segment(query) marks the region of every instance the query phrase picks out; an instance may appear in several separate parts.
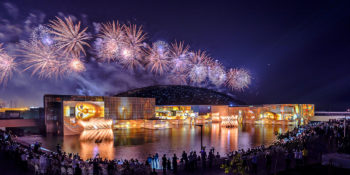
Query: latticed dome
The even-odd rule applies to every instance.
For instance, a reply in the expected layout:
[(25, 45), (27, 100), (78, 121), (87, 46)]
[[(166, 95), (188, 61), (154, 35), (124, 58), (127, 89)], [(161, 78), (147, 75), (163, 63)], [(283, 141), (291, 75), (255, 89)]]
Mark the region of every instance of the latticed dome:
[(160, 86), (153, 86), (131, 90), (123, 93), (118, 94), (115, 96), (124, 97), (141, 97), (156, 98), (156, 105), (234, 105), (244, 105), (245, 103), (234, 98), (234, 97), (218, 92), (209, 89), (189, 86), (177, 85), (162, 85)]

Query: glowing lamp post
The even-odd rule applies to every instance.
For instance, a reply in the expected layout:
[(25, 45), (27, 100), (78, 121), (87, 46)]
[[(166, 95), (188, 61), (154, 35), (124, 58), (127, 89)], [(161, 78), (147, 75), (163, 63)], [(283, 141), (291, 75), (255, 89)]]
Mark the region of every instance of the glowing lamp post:
[(195, 126), (199, 126), (201, 129), (201, 151), (203, 148), (203, 124), (198, 124)]

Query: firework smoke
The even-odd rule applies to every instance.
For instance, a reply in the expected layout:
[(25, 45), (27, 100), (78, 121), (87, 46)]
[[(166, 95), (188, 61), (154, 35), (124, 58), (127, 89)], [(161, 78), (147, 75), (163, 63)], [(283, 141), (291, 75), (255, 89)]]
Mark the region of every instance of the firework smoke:
[(171, 44), (170, 56), (172, 60), (173, 70), (173, 72), (178, 72), (183, 73), (187, 71), (189, 63), (190, 63), (189, 58), (189, 47), (187, 44), (185, 47), (184, 42), (180, 42), (178, 43), (175, 41), (176, 42)]
[(209, 68), (208, 73), (208, 77), (211, 82), (216, 86), (219, 87), (223, 85), (227, 79), (225, 70), (223, 66), (217, 61), (215, 61)]
[[(112, 94), (134, 88), (157, 84), (175, 84), (213, 87), (218, 88), (226, 86), (233, 90), (241, 91), (249, 86), (251, 79), (249, 72), (243, 69), (231, 69), (227, 72), (220, 62), (214, 60), (204, 51), (193, 51), (183, 42), (174, 42), (170, 44), (163, 41), (157, 41), (150, 44), (146, 44), (146, 34), (141, 26), (130, 24), (121, 24), (117, 21), (102, 23), (88, 23), (86, 17), (83, 23), (96, 28), (88, 34), (88, 28), (82, 26), (77, 17), (65, 15), (61, 13), (53, 20), (49, 21), (49, 24), (44, 24), (45, 15), (41, 13), (32, 13), (22, 21), (17, 21), (0, 19), (7, 23), (0, 23), (0, 42), (6, 43), (6, 48), (11, 52), (0, 51), (0, 84), (5, 84), (18, 69), (26, 71), (10, 81), (15, 83), (10, 88), (27, 86), (25, 78), (45, 84), (47, 89), (41, 92), (60, 93), (65, 92), (62, 88), (50, 91), (52, 84), (59, 84), (57, 78), (64, 78), (65, 82), (72, 84), (64, 89), (69, 93), (78, 93), (84, 95), (101, 95)], [(26, 72), (36, 75), (40, 79), (32, 79)], [(93, 42), (93, 49), (88, 48)], [(22, 54), (16, 54), (17, 50)], [(17, 13), (11, 16), (18, 16)], [(16, 55), (16, 59), (12, 55)]]
[(32, 42), (23, 41), (22, 40), (20, 44), (21, 46), (21, 51), (26, 59), (22, 62), (27, 66), (24, 70), (32, 69), (32, 75), (38, 74), (37, 75), (41, 78), (49, 78), (56, 77), (56, 78), (63, 74), (63, 68), (64, 62), (60, 60), (55, 48), (51, 45), (46, 45), (41, 42), (42, 41), (35, 40), (30, 41)]
[(2, 46), (3, 44), (0, 43), (0, 84), (6, 84), (7, 82), (11, 77), (13, 73), (13, 72), (16, 68), (16, 63), (14, 62), (15, 58), (10, 56), (6, 53), (5, 52)]
[(156, 74), (162, 75), (163, 73), (168, 71), (170, 67), (170, 66), (169, 45), (166, 43), (162, 41), (158, 41), (154, 43), (153, 42), (152, 47), (148, 47), (148, 56), (146, 57), (148, 62), (147, 65), (149, 67), (150, 71)]
[(123, 31), (118, 21), (115, 23), (114, 21), (111, 23), (102, 24), (101, 33), (98, 35), (102, 40), (100, 44), (100, 48), (95, 49), (97, 50), (98, 57), (102, 59), (103, 61), (107, 61), (108, 62), (117, 60), (121, 55), (121, 51), (125, 42), (125, 36)]
[(245, 89), (243, 88), (247, 88), (250, 85), (251, 81), (251, 77), (248, 71), (244, 69), (240, 68), (241, 69), (230, 69), (227, 74), (227, 84), (231, 89), (241, 91)]
[(188, 74), (191, 81), (198, 84), (203, 82), (207, 77), (208, 70), (207, 66), (206, 66), (203, 64), (197, 64), (193, 66), (190, 71), (189, 74)]

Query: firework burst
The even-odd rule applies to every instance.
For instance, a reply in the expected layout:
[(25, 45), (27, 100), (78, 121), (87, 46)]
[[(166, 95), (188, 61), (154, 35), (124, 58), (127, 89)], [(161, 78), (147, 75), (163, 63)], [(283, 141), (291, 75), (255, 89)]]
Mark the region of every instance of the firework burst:
[(56, 78), (61, 77), (66, 74), (74, 72), (81, 72), (85, 70), (84, 64), (76, 57), (72, 55), (66, 55), (59, 51), (53, 46), (43, 44), (41, 41), (36, 41), (34, 40), (30, 42), (22, 41), (20, 43), (22, 47), (21, 51), (26, 59), (22, 62), (28, 66), (24, 70), (32, 69), (32, 75), (37, 74), (41, 78), (50, 78), (54, 77)]
[(120, 55), (121, 50), (124, 44), (124, 33), (118, 21), (115, 23), (114, 21), (111, 23), (102, 24), (101, 34), (97, 35), (102, 39), (101, 47), (97, 50), (99, 58), (100, 58), (108, 62), (113, 61), (115, 61)]
[(88, 45), (87, 41), (89, 37), (86, 33), (87, 27), (80, 31), (80, 26), (81, 24), (79, 20), (78, 24), (74, 24), (71, 18), (70, 17), (62, 19), (56, 16), (56, 20), (51, 20), (49, 25), (47, 25), (51, 28), (50, 33), (54, 35), (54, 39), (57, 43), (57, 45), (58, 49), (63, 51), (64, 54), (69, 55), (71, 54), (76, 56), (80, 56), (81, 52), (85, 55), (87, 55), (85, 51), (84, 46), (88, 46), (89, 48), (89, 43)]
[[(117, 22), (112, 21), (102, 24), (96, 27), (101, 27), (94, 43), (94, 50), (98, 59), (107, 62), (115, 62), (129, 70), (143, 70), (151, 72), (155, 75), (164, 75), (171, 83), (184, 85), (190, 84), (203, 86), (207, 81), (218, 87), (222, 86), (225, 82), (230, 89), (241, 91), (249, 86), (251, 79), (249, 72), (243, 69), (230, 69), (227, 73), (223, 66), (217, 60), (215, 61), (204, 51), (199, 50), (195, 52), (189, 50), (189, 46), (184, 44), (184, 42), (175, 42), (170, 45), (162, 41), (158, 41), (151, 44), (145, 43), (146, 35), (140, 26), (131, 24), (125, 25), (121, 25)], [(86, 54), (85, 48), (89, 47), (88, 40), (90, 37), (86, 32), (88, 28), (81, 28), (81, 22), (74, 23), (70, 17), (61, 18), (57, 17), (50, 21), (48, 25), (40, 25), (33, 30), (28, 41), (20, 41), (20, 47), (24, 57), (23, 62), (26, 66), (24, 70), (31, 70), (32, 75), (37, 75), (41, 78), (63, 77), (68, 74), (81, 72), (86, 70), (84, 62), (80, 58)], [(0, 46), (0, 84), (8, 81), (17, 65), (14, 58), (5, 53)]]
[(51, 34), (51, 30), (48, 28), (42, 25), (40, 25), (32, 30), (34, 31), (32, 32), (30, 37), (32, 41), (42, 41), (40, 42), (46, 45), (53, 45), (54, 43), (53, 35)]
[(152, 47), (148, 47), (147, 56), (146, 58), (148, 63), (147, 62), (147, 67), (149, 67), (151, 72), (161, 75), (165, 72), (169, 70), (170, 66), (169, 65), (170, 61), (169, 52), (169, 45), (166, 43), (162, 41), (158, 41), (154, 43), (153, 42)]
[(197, 52), (193, 53), (190, 60), (191, 60), (192, 66), (190, 69), (190, 71), (188, 73), (189, 79), (190, 77), (191, 82), (197, 83), (201, 83), (206, 80), (206, 79), (208, 75), (208, 67), (212, 65), (212, 59), (207, 55), (205, 51), (198, 50)]
[(208, 73), (208, 77), (212, 84), (213, 84), (218, 87), (224, 84), (226, 80), (227, 79), (225, 70), (223, 66), (217, 61), (215, 61), (209, 68)]
[(131, 71), (137, 68), (142, 66), (141, 61), (141, 57), (138, 56), (138, 52), (133, 49), (134, 48), (124, 47), (121, 52), (121, 55), (122, 59), (120, 59), (120, 63), (123, 65), (125, 69), (131, 70)]
[(191, 82), (197, 83), (201, 83), (206, 79), (208, 72), (208, 67), (203, 64), (197, 64), (193, 66), (190, 70), (188, 74), (189, 78), (190, 78)]
[(212, 59), (207, 55), (205, 51), (198, 50), (196, 53), (195, 52), (191, 58), (192, 65), (193, 64), (203, 64), (208, 66), (212, 64)]
[(190, 63), (189, 58), (189, 47), (188, 45), (184, 46), (184, 42), (179, 42), (178, 44), (175, 40), (175, 43), (171, 44), (170, 55), (170, 56), (172, 60), (173, 68), (173, 72), (180, 72), (182, 73), (187, 71), (189, 63)]
[(145, 53), (144, 53), (143, 49), (144, 43), (143, 43), (146, 38), (146, 34), (143, 32), (142, 27), (138, 27), (135, 25), (125, 25), (124, 24), (123, 29), (125, 33), (124, 45), (122, 49), (121, 50), (121, 58), (123, 58), (119, 61), (124, 65), (124, 67), (130, 70), (132, 70), (136, 68), (137, 67), (141, 66), (141, 60)]
[(12, 77), (13, 71), (17, 70), (16, 69), (16, 64), (14, 60), (15, 60), (15, 58), (10, 56), (6, 53), (5, 52), (2, 47), (2, 45), (0, 42), (0, 84), (6, 84), (8, 80)]
[(158, 53), (161, 54), (169, 56), (170, 51), (169, 50), (169, 44), (163, 41), (157, 41), (152, 44), (153, 48), (155, 48)]
[(250, 73), (246, 70), (241, 68), (239, 69), (230, 69), (227, 74), (227, 85), (232, 89), (233, 89), (237, 90), (242, 91), (249, 86), (251, 82), (251, 78)]
[(32, 40), (34, 41), (30, 42), (23, 41), (20, 43), (22, 47), (21, 51), (26, 59), (23, 62), (28, 65), (25, 69), (26, 70), (33, 68), (31, 69), (33, 69), (32, 74), (32, 75), (36, 74), (41, 78), (46, 78), (57, 77), (62, 74), (62, 61), (59, 60), (56, 51), (56, 49), (51, 46), (46, 45), (39, 41)]
[(103, 39), (101, 45), (97, 50), (97, 56), (103, 60), (103, 61), (107, 61), (108, 63), (112, 61), (115, 61), (118, 57), (120, 50), (120, 46), (118, 42), (116, 40), (112, 39)]
[(69, 69), (67, 69), (67, 71), (74, 72), (81, 72), (85, 71), (85, 67), (83, 62), (79, 59), (78, 58), (74, 58), (70, 60), (68, 65)]

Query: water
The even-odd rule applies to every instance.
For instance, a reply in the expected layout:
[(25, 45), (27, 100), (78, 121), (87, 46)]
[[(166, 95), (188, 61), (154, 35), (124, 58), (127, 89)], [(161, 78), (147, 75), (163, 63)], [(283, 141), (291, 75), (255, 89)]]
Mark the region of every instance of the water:
[[(55, 151), (58, 143), (62, 146), (62, 150), (69, 153), (79, 153), (82, 158), (85, 159), (93, 157), (97, 154), (104, 158), (113, 159), (127, 159), (136, 158), (140, 160), (145, 160), (149, 154), (153, 154), (157, 153), (160, 155), (166, 154), (172, 156), (175, 152), (179, 157), (183, 151), (200, 150), (200, 142), (201, 129), (197, 126), (183, 125), (176, 128), (156, 130), (144, 129), (127, 129), (110, 131), (112, 140), (104, 140), (100, 143), (95, 143), (95, 141), (83, 141), (79, 140), (80, 136), (27, 136), (20, 138), (30, 143), (37, 141), (41, 142), (44, 148)], [(203, 145), (209, 148), (214, 147), (217, 152), (224, 156), (227, 152), (239, 149), (245, 149), (262, 145), (269, 145), (276, 140), (276, 132), (281, 133), (293, 128), (292, 126), (272, 125), (244, 125), (237, 128), (223, 128), (216, 124), (203, 126)], [(102, 133), (90, 133), (90, 136), (94, 137)]]

